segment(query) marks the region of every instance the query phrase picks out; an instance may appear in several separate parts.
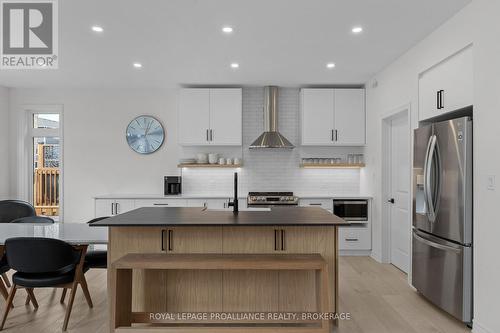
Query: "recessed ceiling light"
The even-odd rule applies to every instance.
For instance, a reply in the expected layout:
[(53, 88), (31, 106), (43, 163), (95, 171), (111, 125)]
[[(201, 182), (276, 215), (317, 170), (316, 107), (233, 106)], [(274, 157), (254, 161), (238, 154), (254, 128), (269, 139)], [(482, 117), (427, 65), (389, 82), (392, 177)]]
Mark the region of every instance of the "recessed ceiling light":
[(224, 26), (222, 29), (223, 32), (228, 34), (233, 32), (233, 28), (229, 26)]
[(335, 67), (335, 63), (327, 63), (326, 67), (329, 69), (333, 69)]
[(357, 27), (353, 27), (352, 30), (353, 33), (358, 34), (362, 32), (363, 30), (364, 29), (360, 26), (355, 26)]
[(92, 26), (92, 27), (91, 29), (95, 32), (103, 32), (103, 28), (100, 26)]
[(237, 63), (231, 63), (231, 68), (235, 69), (239, 68), (239, 64)]
[(133, 66), (136, 68), (142, 68), (142, 64), (137, 62), (136, 62), (132, 64), (134, 65)]

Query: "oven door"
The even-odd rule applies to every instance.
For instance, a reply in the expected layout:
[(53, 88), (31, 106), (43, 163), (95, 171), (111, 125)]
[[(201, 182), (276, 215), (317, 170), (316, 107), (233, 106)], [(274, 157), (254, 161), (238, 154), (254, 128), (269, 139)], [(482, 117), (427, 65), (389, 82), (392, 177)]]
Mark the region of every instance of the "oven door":
[(354, 199), (351, 200), (347, 199), (342, 200), (333, 200), (333, 213), (347, 221), (358, 222), (362, 223), (368, 221), (368, 200), (364, 200)]

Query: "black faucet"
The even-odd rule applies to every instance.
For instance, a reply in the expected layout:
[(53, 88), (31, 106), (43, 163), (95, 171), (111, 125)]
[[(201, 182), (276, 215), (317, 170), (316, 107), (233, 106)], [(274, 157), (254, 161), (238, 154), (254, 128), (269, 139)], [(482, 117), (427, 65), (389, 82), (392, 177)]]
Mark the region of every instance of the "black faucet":
[(234, 197), (233, 202), (229, 202), (228, 205), (230, 208), (232, 205), (233, 209), (233, 213), (235, 214), (238, 214), (239, 210), (238, 203), (238, 175), (236, 171), (234, 174)]

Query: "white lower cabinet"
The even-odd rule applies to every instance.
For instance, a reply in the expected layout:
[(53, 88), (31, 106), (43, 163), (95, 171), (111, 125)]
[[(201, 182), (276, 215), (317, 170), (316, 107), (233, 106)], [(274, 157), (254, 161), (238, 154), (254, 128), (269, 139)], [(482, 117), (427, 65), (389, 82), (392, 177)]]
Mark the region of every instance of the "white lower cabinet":
[(95, 199), (95, 217), (99, 217), (112, 216), (127, 212), (134, 209), (135, 205), (133, 199)]
[(299, 202), (299, 206), (302, 207), (319, 207), (324, 209), (331, 210), (333, 209), (333, 200), (330, 198), (324, 199), (326, 198), (322, 198), (320, 199), (300, 199)]
[(187, 205), (187, 200), (183, 199), (143, 199), (139, 200), (135, 200), (135, 208), (148, 207), (186, 207)]
[(339, 247), (340, 250), (371, 250), (371, 229), (368, 225), (356, 226), (340, 227), (338, 235)]

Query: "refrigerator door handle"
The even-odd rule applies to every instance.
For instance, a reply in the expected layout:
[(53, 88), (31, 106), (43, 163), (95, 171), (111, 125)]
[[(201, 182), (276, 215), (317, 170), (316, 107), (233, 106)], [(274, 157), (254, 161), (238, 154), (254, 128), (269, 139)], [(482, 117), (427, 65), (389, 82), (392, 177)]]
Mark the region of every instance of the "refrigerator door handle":
[[(425, 185), (424, 186), (424, 192), (426, 193), (428, 208), (428, 220), (435, 223), (436, 215), (435, 198), (434, 198), (437, 193), (436, 189), (433, 185), (431, 181), (431, 175), (433, 163), (435, 155), (437, 138), (434, 134), (430, 139), (429, 143), (430, 145), (427, 158), (426, 163), (424, 174)], [(435, 172), (436, 176), (438, 172)]]
[(436, 243), (423, 237), (419, 235), (417, 231), (414, 231), (413, 234), (415, 238), (416, 239), (421, 242), (429, 246), (439, 249), (447, 251), (451, 251), (456, 253), (460, 253), (461, 251), (460, 249), (442, 244)]
[(430, 204), (429, 206), (428, 181), (429, 175), (428, 168), (429, 164), (430, 166), (430, 160), (429, 155), (431, 144), (433, 139), (432, 135), (429, 139), (427, 146), (425, 157), (424, 166), (424, 180), (423, 184), (424, 190), (423, 192), (424, 200), (426, 207), (426, 211), (427, 217), (429, 214), (429, 210)]

